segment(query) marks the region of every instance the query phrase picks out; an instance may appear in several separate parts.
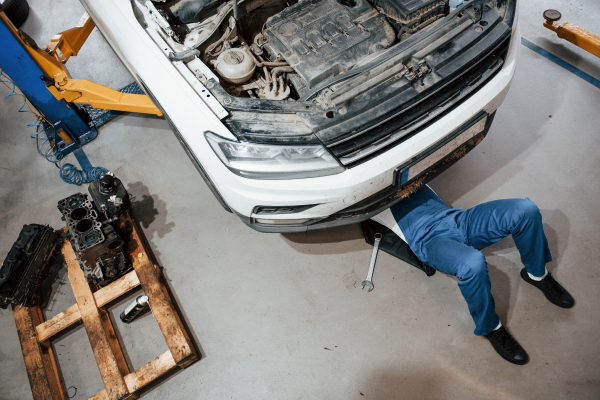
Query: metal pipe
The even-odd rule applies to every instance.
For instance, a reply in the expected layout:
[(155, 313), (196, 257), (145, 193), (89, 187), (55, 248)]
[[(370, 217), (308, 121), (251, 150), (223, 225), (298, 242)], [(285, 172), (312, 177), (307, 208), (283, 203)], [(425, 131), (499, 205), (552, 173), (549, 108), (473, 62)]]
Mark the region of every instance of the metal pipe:
[(272, 74), (273, 81), (275, 81), (278, 74), (282, 72), (294, 72), (294, 70), (292, 67), (288, 66), (284, 66), (275, 68), (271, 71), (271, 76)]
[(286, 62), (265, 62), (267, 61), (259, 62), (250, 50), (246, 49), (246, 53), (248, 53), (257, 67), (261, 68), (265, 66), (272, 67), (286, 66), (289, 64)]

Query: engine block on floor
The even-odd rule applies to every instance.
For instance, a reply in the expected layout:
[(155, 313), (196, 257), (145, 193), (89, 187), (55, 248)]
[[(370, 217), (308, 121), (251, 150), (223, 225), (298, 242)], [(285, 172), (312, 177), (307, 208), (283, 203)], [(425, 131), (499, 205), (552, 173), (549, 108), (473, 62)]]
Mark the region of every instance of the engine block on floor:
[(128, 232), (118, 232), (118, 226), (111, 224), (121, 218), (128, 219), (125, 211), (131, 207), (128, 194), (119, 180), (111, 175), (104, 175), (100, 180), (90, 184), (89, 191), (94, 201), (90, 201), (88, 194), (78, 193), (59, 201), (58, 207), (67, 225), (70, 235), (70, 241), (87, 281), (102, 286), (114, 280), (129, 270), (131, 266), (125, 255), (126, 242), (123, 238)]

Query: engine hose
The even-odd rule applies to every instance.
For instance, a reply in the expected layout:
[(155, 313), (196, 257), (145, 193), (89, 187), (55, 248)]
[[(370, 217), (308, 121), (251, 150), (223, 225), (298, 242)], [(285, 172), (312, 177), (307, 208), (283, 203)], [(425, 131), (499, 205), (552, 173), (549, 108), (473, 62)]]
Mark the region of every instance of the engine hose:
[(250, 50), (246, 49), (246, 53), (250, 55), (251, 58), (255, 64), (257, 68), (268, 67), (273, 67), (286, 66), (289, 64), (285, 61), (281, 62), (269, 62), (265, 61), (259, 62)]
[(285, 72), (294, 72), (294, 70), (292, 67), (288, 66), (281, 66), (283, 67), (278, 67), (273, 69), (271, 72), (271, 76), (273, 81), (275, 81), (277, 76), (277, 74)]

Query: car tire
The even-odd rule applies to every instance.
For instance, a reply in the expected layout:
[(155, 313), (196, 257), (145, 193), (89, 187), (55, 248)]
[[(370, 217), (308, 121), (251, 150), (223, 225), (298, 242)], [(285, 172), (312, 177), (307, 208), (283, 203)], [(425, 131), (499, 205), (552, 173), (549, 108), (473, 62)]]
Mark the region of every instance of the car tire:
[(29, 5), (27, 0), (4, 0), (1, 4), (2, 9), (14, 25), (18, 28), (25, 22), (29, 13)]

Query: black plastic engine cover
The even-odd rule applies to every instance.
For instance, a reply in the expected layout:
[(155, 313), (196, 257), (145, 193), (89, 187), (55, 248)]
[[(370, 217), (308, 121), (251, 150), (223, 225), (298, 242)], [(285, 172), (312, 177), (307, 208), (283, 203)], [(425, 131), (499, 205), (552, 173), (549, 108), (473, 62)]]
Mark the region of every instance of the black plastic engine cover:
[(410, 23), (415, 19), (426, 13), (438, 8), (442, 9), (448, 1), (446, 0), (370, 0), (373, 4), (388, 16), (399, 22)]
[(9, 304), (18, 304), (26, 306), (34, 305), (40, 294), (41, 284), (54, 260), (54, 252), (57, 241), (57, 236), (54, 230), (47, 226), (35, 224), (24, 225), (24, 226), (0, 268), (0, 307), (6, 309)]
[(379, 13), (365, 0), (345, 1), (343, 5), (335, 0), (305, 0), (287, 8), (267, 21), (265, 32), (267, 39), (265, 48), (272, 59), (282, 55), (293, 69), (306, 81), (307, 87), (311, 88), (328, 78), (346, 72), (359, 61), (365, 57), (393, 45), (395, 38), (394, 30), (383, 15)]

